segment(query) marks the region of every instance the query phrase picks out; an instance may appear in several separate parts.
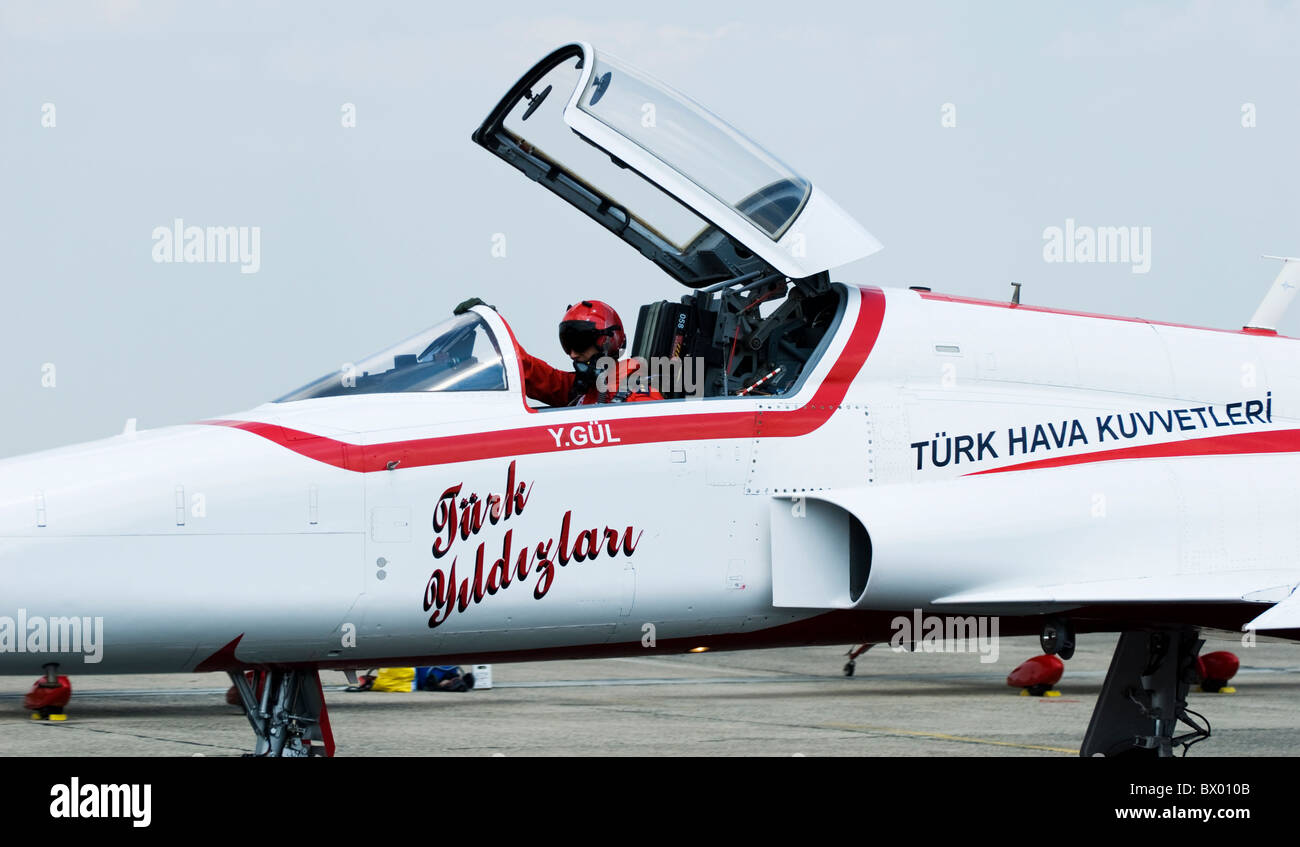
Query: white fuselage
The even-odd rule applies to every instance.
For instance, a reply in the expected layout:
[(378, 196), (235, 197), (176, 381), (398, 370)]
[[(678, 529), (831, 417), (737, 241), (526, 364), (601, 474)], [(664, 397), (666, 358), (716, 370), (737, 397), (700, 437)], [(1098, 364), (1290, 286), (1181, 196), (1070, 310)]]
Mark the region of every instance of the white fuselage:
[[(1035, 579), (1044, 587), (1087, 577), (1099, 587), (1132, 578), (1178, 579), (1221, 601), (1214, 579), (1224, 571), (1248, 572), (1271, 587), (1299, 582), (1300, 529), (1288, 513), (1300, 490), (1300, 445), (1290, 446), (1300, 413), (1300, 345), (1289, 339), (954, 301), (909, 291), (848, 288), (848, 305), (822, 356), (795, 396), (685, 400), (533, 410), (524, 405), (516, 353), (503, 344), (510, 389), (494, 392), (375, 394), (268, 404), (226, 419), (141, 433), (0, 461), (0, 674), (35, 673), (52, 660), (68, 673), (166, 672), (268, 663), (355, 666), (651, 648), (745, 635), (757, 647), (766, 631), (838, 610), (908, 610), (966, 596), (952, 608), (1013, 612), (1006, 599)], [(798, 498), (832, 505), (862, 521), (875, 548), (865, 592), (848, 590), (848, 565), (833, 538), (838, 512), (814, 509), (802, 525)], [(52, 653), (51, 632), (73, 620), (103, 620), (94, 662), (83, 648)], [(501, 339), (511, 337), (499, 315), (478, 307)], [(32, 640), (36, 620), (46, 621), (44, 640)]]

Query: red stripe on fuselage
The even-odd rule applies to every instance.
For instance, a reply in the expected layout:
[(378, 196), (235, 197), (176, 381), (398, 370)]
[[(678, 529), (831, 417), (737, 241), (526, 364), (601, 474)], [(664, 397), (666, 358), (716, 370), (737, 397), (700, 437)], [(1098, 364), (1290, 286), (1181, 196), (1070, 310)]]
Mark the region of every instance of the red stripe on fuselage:
[(1081, 464), (1132, 459), (1147, 459), (1181, 457), (1260, 454), (1300, 452), (1300, 429), (1287, 429), (1216, 436), (1120, 448), (1031, 461), (973, 472), (965, 476), (1060, 467)]
[[(230, 420), (208, 420), (200, 423), (237, 428), (262, 437), (306, 457), (347, 470), (366, 473), (386, 470), (391, 460), (406, 468), (606, 446), (559, 447), (545, 425), (367, 445), (352, 444), (270, 423)], [(880, 289), (862, 289), (858, 317), (841, 353), (808, 403), (796, 410), (763, 412), (762, 437), (792, 437), (809, 433), (825, 423), (839, 405), (874, 347), (884, 320), (885, 296)], [(633, 444), (753, 437), (757, 410), (664, 415), (607, 420), (622, 447)], [(560, 425), (566, 430), (577, 424), (571, 421)]]

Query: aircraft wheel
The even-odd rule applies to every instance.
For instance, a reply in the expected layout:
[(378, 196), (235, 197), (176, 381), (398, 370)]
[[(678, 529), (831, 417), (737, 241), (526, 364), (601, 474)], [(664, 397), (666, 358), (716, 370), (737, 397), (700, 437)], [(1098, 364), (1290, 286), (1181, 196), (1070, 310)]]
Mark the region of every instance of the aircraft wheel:
[(855, 662), (851, 660), (846, 663), (843, 669), (844, 674), (846, 677), (850, 677), (854, 676), (855, 670)]
[(1074, 656), (1076, 645), (1072, 628), (1067, 630), (1068, 637), (1057, 653), (1058, 657), (1064, 660), (1068, 660)]
[(1040, 645), (1044, 653), (1051, 655), (1057, 655), (1063, 660), (1067, 660), (1073, 656), (1075, 651), (1075, 637), (1073, 629), (1068, 621), (1057, 617), (1049, 617), (1044, 624), (1040, 637)]

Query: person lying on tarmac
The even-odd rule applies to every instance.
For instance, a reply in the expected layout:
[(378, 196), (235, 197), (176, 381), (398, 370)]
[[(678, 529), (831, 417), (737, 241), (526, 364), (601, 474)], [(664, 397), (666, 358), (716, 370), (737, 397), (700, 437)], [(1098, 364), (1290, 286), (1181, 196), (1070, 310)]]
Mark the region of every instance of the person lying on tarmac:
[[(636, 390), (629, 386), (630, 379), (639, 369), (637, 360), (616, 361), (626, 345), (626, 335), (618, 315), (612, 307), (601, 301), (585, 300), (568, 308), (559, 325), (559, 338), (562, 347), (573, 363), (574, 372), (562, 371), (519, 348), (527, 397), (552, 406), (582, 405), (611, 402), (631, 402), (664, 399), (656, 389)], [(457, 306), (453, 313), (461, 314), (475, 305), (488, 305), (476, 297)]]

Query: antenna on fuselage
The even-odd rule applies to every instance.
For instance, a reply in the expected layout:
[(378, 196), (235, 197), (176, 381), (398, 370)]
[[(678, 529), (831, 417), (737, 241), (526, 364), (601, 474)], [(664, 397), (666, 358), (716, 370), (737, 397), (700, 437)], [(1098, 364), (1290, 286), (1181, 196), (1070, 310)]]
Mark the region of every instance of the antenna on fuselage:
[(1282, 260), (1283, 266), (1249, 322), (1245, 325), (1244, 329), (1275, 332), (1280, 321), (1300, 287), (1300, 258), (1267, 255), (1262, 258)]
[(1011, 305), (1020, 305), (1021, 283), (1013, 282), (1011, 284), (1013, 288), (1013, 297), (1012, 295)]

